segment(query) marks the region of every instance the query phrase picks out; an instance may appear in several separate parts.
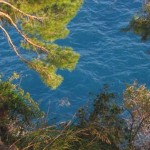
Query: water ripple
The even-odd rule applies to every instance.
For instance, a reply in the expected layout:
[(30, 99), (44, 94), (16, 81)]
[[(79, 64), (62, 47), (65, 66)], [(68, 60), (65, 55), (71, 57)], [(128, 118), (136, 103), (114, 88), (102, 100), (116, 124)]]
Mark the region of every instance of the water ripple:
[[(126, 83), (131, 83), (135, 80), (137, 80), (141, 83), (146, 83), (150, 88), (150, 44), (146, 43), (141, 43), (139, 38), (131, 33), (124, 33), (119, 30), (126, 26), (132, 17), (139, 9), (141, 7), (140, 0), (128, 1), (130, 0), (85, 0), (84, 4), (76, 17), (69, 23), (68, 27), (71, 31), (69, 36), (64, 40), (57, 41), (59, 44), (73, 47), (76, 51), (80, 53), (81, 57), (76, 69), (72, 72), (62, 71), (64, 72), (59, 71), (64, 77), (64, 82), (55, 92), (46, 87), (41, 81), (39, 77), (36, 73), (25, 66), (22, 62), (18, 60), (14, 52), (12, 52), (2, 33), (0, 35), (1, 42), (0, 45), (0, 59), (1, 57), (0, 66), (1, 71), (7, 75), (10, 75), (14, 71), (21, 72), (22, 76), (21, 86), (27, 91), (31, 93), (32, 97), (39, 102), (42, 109), (46, 111), (49, 106), (51, 115), (50, 116), (51, 119), (56, 117), (56, 120), (61, 121), (72, 116), (72, 115), (79, 107), (87, 102), (90, 92), (94, 93), (98, 93), (103, 84), (108, 83), (114, 92), (122, 92)], [(14, 39), (14, 42), (17, 44), (20, 37), (11, 29), (10, 31), (11, 35)], [(66, 106), (68, 107), (60, 107), (60, 104)], [(23, 50), (19, 50), (26, 54)]]

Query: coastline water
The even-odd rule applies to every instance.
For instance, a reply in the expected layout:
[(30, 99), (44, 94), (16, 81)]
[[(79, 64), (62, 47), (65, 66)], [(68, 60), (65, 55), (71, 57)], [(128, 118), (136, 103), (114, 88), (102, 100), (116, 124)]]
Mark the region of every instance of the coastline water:
[[(1, 41), (0, 46), (0, 71), (7, 76), (11, 75), (15, 70), (23, 76), (18, 83), (24, 89), (30, 93), (32, 97), (40, 103), (41, 109), (47, 112), (48, 110), (51, 121), (62, 121), (71, 117), (79, 107), (90, 101), (90, 93), (98, 93), (103, 85), (104, 84), (110, 84), (110, 89), (119, 94), (123, 92), (126, 83), (132, 83), (136, 80), (141, 84), (145, 84), (150, 88), (150, 45), (148, 42), (144, 43), (141, 42), (139, 37), (130, 33), (126, 33), (119, 31), (126, 26), (132, 17), (141, 7), (141, 0), (135, 0), (131, 1), (127, 0), (85, 0), (82, 7), (75, 18), (69, 23), (68, 27), (70, 30), (69, 36), (63, 40), (58, 40), (55, 42), (61, 45), (73, 47), (75, 51), (79, 52), (81, 56), (76, 68), (73, 72), (63, 71), (59, 71), (64, 77), (64, 81), (60, 87), (55, 91), (50, 89), (44, 85), (37, 74), (20, 61), (11, 49), (0, 31), (0, 37)], [(19, 48), (18, 42), (20, 38), (14, 30), (10, 28), (10, 34)], [(24, 50), (20, 49), (25, 56), (29, 53)]]

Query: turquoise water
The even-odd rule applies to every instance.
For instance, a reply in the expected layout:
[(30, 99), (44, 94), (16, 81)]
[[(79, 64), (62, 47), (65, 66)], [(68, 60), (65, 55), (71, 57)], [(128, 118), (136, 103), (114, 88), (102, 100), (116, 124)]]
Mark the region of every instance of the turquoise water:
[[(121, 93), (125, 88), (125, 83), (131, 83), (137, 79), (140, 84), (145, 83), (150, 88), (150, 44), (141, 42), (139, 37), (136, 36), (131, 33), (125, 33), (120, 31), (120, 29), (126, 26), (133, 15), (133, 14), (137, 12), (141, 6), (141, 0), (85, 0), (84, 4), (76, 16), (67, 27), (71, 30), (69, 36), (64, 40), (60, 40), (56, 41), (58, 44), (73, 47), (81, 56), (76, 68), (73, 72), (63, 71), (59, 71), (64, 77), (64, 81), (60, 87), (56, 91), (51, 90), (42, 83), (38, 75), (19, 60), (17, 58), (11, 49), (3, 36), (2, 32), (0, 32), (0, 72), (3, 72), (7, 77), (14, 71), (19, 72), (22, 76), (21, 80), (17, 83), (26, 91), (30, 92), (32, 97), (40, 104), (41, 109), (47, 112), (48, 110), (51, 121), (61, 121), (70, 118), (76, 111), (79, 107), (90, 101), (89, 93), (98, 93), (100, 90), (103, 84), (110, 84), (110, 89), (117, 93)], [(16, 45), (20, 38), (14, 30), (10, 28), (10, 33)], [(20, 49), (25, 56), (29, 53), (24, 50)]]

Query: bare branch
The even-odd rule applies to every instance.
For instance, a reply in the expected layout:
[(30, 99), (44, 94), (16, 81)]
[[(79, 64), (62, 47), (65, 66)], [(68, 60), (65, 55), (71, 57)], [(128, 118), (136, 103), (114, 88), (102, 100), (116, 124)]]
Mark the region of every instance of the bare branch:
[(8, 33), (5, 29), (5, 28), (0, 25), (1, 30), (5, 33), (6, 36), (8, 41), (12, 47), (17, 56), (23, 61), (27, 63), (30, 63), (28, 61), (21, 56), (18, 52), (16, 47), (13, 43)]
[(129, 115), (130, 114), (132, 121), (130, 122), (129, 121), (129, 118), (128, 120), (126, 119), (128, 123), (129, 122), (130, 123), (130, 137), (129, 135), (130, 139), (129, 137), (129, 144), (131, 141), (132, 136), (133, 128), (135, 121), (134, 117), (131, 111), (130, 110), (126, 108), (125, 110), (128, 111)]
[(148, 115), (141, 119), (141, 120), (133, 136), (133, 140), (134, 139), (136, 135), (137, 135), (139, 131), (142, 127), (143, 124), (146, 119), (150, 117), (150, 114), (148, 114)]

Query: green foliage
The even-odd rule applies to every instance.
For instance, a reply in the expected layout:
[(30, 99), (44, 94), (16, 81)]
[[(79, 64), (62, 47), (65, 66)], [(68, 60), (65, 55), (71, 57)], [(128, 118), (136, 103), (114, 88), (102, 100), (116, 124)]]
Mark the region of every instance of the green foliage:
[(77, 135), (77, 131), (74, 130), (69, 128), (65, 129), (61, 129), (61, 130), (55, 127), (45, 127), (47, 128), (42, 128), (36, 131), (26, 135), (26, 136), (19, 141), (17, 142), (17, 146), (21, 149), (25, 148), (31, 150), (29, 149), (40, 150), (71, 150), (78, 149), (77, 144), (80, 140), (80, 139)]
[[(30, 19), (29, 20), (25, 18), (21, 17), (22, 22), (20, 23), (25, 33), (30, 34), (39, 40), (40, 38), (43, 39), (48, 42), (56, 40), (56, 39), (65, 38), (68, 33), (66, 26), (72, 18), (73, 17), (76, 15), (76, 12), (79, 8), (81, 6), (82, 0), (52, 0), (54, 1), (49, 0), (45, 0), (41, 1), (37, 0), (32, 1), (22, 0), (9, 0), (9, 2), (18, 8), (22, 11), (26, 13), (34, 15), (38, 17), (43, 17), (42, 21), (40, 22), (38, 21), (34, 22), (34, 20)], [(15, 14), (11, 14), (14, 18), (19, 17), (15, 20), (18, 21), (18, 19), (19, 18), (20, 20), (20, 16), (18, 17), (17, 14), (21, 14), (19, 13)]]
[(124, 30), (127, 31), (131, 31), (140, 36), (141, 36), (141, 40), (144, 41), (148, 40), (150, 37), (150, 25), (149, 27), (150, 21), (150, 6), (149, 2), (147, 2), (139, 13), (133, 17), (133, 18), (130, 22), (129, 26)]
[(41, 77), (42, 77), (44, 82), (48, 85), (53, 85), (54, 90), (60, 83), (61, 83), (63, 79), (60, 75), (56, 75), (57, 68), (56, 67), (52, 65), (48, 65), (47, 63), (45, 64), (44, 62), (37, 59), (36, 59), (30, 64), (30, 68), (31, 67), (39, 73), (40, 73)]
[[(8, 40), (18, 56), (19, 56), (21, 60), (25, 62), (31, 68), (37, 71), (46, 84), (54, 89), (59, 86), (63, 79), (61, 75), (57, 75), (57, 69), (66, 69), (70, 71), (74, 69), (79, 58), (79, 54), (75, 52), (69, 47), (64, 47), (56, 45), (55, 42), (58, 39), (62, 39), (66, 37), (69, 33), (69, 31), (66, 26), (75, 15), (82, 4), (82, 0), (41, 0), (43, 1), (35, 0), (10, 0), (6, 1), (0, 1), (0, 21), (4, 25), (0, 27), (6, 35)], [(30, 57), (30, 61), (22, 57), (17, 50), (12, 41), (8, 37), (7, 33), (5, 31), (5, 26), (9, 24), (14, 27), (22, 37), (22, 40), (20, 41), (21, 45), (24, 49), (29, 49), (31, 53), (37, 53), (37, 58)]]
[(18, 76), (15, 72), (14, 75), (7, 80), (5, 81), (0, 80), (0, 136), (4, 142), (8, 142), (14, 138), (23, 134), (22, 131), (29, 130), (32, 126), (33, 125), (32, 122), (35, 118), (36, 119), (40, 118), (44, 116), (44, 113), (40, 111), (40, 110), (37, 104), (34, 102), (29, 93), (25, 93), (21, 88), (16, 85), (11, 83), (14, 79), (18, 78)]

